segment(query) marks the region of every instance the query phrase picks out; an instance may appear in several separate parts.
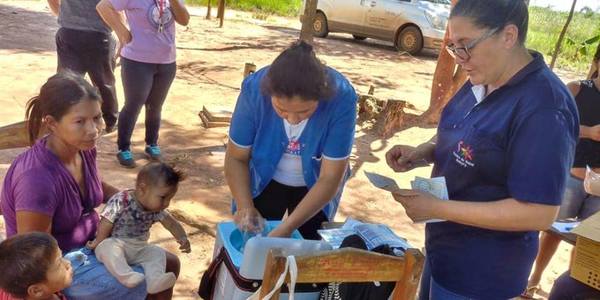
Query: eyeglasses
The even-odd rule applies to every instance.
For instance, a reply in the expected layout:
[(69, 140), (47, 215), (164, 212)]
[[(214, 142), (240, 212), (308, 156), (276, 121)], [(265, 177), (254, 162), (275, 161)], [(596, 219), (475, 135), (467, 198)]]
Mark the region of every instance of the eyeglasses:
[(446, 45), (446, 49), (450, 55), (454, 58), (458, 58), (464, 61), (468, 61), (471, 57), (470, 52), (481, 42), (497, 33), (499, 29), (492, 29), (478, 38), (470, 42), (462, 47), (457, 47), (453, 44)]

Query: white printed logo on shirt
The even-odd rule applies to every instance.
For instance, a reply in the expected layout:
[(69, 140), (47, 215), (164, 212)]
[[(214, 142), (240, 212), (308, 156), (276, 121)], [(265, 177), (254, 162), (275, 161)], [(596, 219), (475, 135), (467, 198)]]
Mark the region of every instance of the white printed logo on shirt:
[(473, 150), (471, 146), (466, 144), (462, 140), (458, 143), (456, 151), (453, 152), (454, 157), (456, 162), (463, 167), (474, 167), (473, 156)]
[[(155, 0), (153, 5), (150, 6), (148, 14), (148, 18), (151, 25), (157, 29), (159, 29), (159, 24), (163, 23), (163, 28), (165, 28), (169, 25), (174, 21), (172, 12), (170, 6), (169, 0)], [(161, 4), (163, 8), (162, 17), (160, 17), (160, 8)]]

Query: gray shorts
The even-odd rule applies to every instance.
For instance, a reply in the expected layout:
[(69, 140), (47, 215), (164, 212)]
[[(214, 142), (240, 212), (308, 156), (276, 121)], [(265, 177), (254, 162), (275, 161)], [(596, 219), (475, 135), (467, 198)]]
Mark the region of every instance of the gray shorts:
[(600, 197), (587, 194), (584, 188), (582, 180), (572, 176), (570, 176), (567, 182), (567, 185), (557, 218), (558, 220), (570, 218), (577, 218), (581, 220), (585, 219), (597, 212), (600, 211)]

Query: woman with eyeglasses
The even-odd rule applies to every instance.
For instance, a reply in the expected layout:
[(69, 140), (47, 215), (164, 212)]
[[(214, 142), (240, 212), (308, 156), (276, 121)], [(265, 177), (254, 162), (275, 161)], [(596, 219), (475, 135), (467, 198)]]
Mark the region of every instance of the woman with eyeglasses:
[(549, 228), (556, 216), (572, 165), (579, 130), (577, 109), (568, 89), (547, 66), (541, 54), (527, 50), (525, 45), (528, 23), (528, 10), (523, 0), (460, 0), (452, 11), (449, 22), (449, 51), (470, 78), (450, 101), (442, 113), (436, 136), (415, 148), (401, 145), (393, 147), (386, 155), (387, 162), (396, 172), (404, 172), (413, 168), (424, 159), (434, 164), (432, 177), (444, 176), (450, 200), (445, 201), (420, 191), (397, 191), (394, 196), (404, 207), (409, 217), (415, 221), (438, 219), (446, 221), (426, 224), (426, 261), (421, 284), (420, 299), (509, 299), (519, 296), (524, 289), (538, 248), (538, 232)]

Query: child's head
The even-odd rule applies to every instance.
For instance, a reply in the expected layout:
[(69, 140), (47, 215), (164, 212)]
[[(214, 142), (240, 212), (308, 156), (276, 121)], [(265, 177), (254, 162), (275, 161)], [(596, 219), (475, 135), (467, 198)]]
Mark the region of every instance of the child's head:
[(136, 182), (136, 191), (137, 199), (146, 210), (151, 211), (159, 211), (168, 207), (171, 200), (177, 191), (179, 182), (183, 180), (184, 176), (182, 172), (165, 163), (159, 162), (155, 162), (145, 165), (138, 174)]
[(72, 269), (69, 261), (63, 258), (61, 252), (55, 239), (47, 233), (34, 232), (32, 233), (16, 235), (0, 243), (0, 288), (18, 298), (33, 299), (46, 299), (70, 285), (72, 280)]

